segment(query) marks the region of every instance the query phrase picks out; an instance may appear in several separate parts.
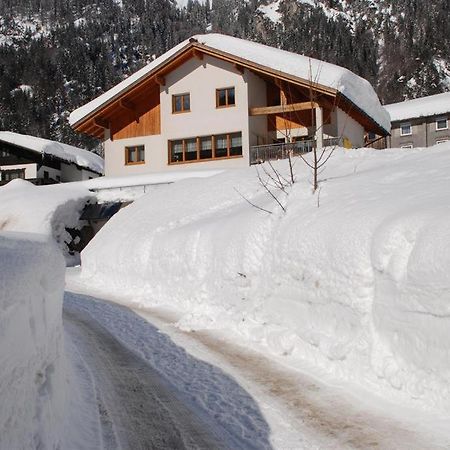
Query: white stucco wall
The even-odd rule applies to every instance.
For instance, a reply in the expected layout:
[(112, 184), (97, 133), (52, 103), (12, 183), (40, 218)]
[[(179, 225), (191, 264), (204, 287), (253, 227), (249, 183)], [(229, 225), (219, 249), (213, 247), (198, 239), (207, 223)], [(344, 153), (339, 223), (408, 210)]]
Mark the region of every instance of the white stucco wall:
[(344, 139), (346, 138), (350, 141), (351, 147), (355, 148), (359, 148), (364, 146), (364, 137), (365, 131), (363, 127), (357, 122), (340, 109), (337, 107), (337, 136)]
[[(116, 140), (105, 139), (105, 175), (110, 176), (118, 176), (177, 170), (246, 167), (249, 163), (249, 146), (270, 142), (267, 129), (267, 116), (249, 117), (248, 108), (267, 105), (267, 95), (265, 82), (258, 76), (247, 70), (242, 74), (230, 63), (205, 55), (202, 59), (192, 58), (170, 73), (165, 76), (165, 86), (160, 87), (161, 115), (161, 134), (157, 135)], [(242, 132), (243, 157), (168, 165), (169, 140), (229, 133)], [(325, 137), (343, 135), (351, 141), (353, 146), (362, 146), (364, 141), (364, 130), (359, 124), (339, 110), (332, 114), (332, 123), (324, 127)], [(236, 105), (228, 108), (216, 108), (216, 88), (235, 87)], [(125, 146), (145, 145), (145, 164), (125, 165)], [(172, 95), (190, 93), (190, 112), (172, 114)], [(292, 136), (306, 136), (308, 132), (306, 128), (292, 130)], [(313, 135), (315, 131), (310, 128), (309, 135)]]
[(91, 176), (91, 178), (95, 178), (100, 176), (94, 172), (88, 171), (90, 170), (80, 168), (73, 164), (67, 164), (61, 163), (61, 181), (64, 182), (79, 181), (88, 180)]
[(54, 180), (57, 180), (57, 177), (61, 177), (61, 172), (60, 170), (45, 166), (42, 166), (38, 169), (37, 174), (37, 178), (44, 178), (44, 171), (48, 172), (50, 178)]
[(28, 163), (30, 164), (10, 165), (6, 165), (0, 166), (0, 170), (10, 170), (21, 169), (25, 169), (25, 179), (33, 179), (37, 177), (37, 164), (35, 163)]
[[(185, 63), (165, 77), (166, 85), (161, 87), (161, 135), (115, 140), (107, 139), (105, 143), (105, 175), (110, 176), (117, 176), (176, 170), (244, 167), (248, 165), (249, 137), (248, 102), (246, 75), (242, 75), (230, 64), (205, 55), (203, 60), (193, 58)], [(181, 164), (168, 164), (168, 140), (187, 138), (234, 132), (242, 132), (243, 157)], [(216, 88), (235, 87), (236, 105), (228, 108), (216, 108)], [(125, 165), (125, 147), (132, 145), (145, 145), (145, 164)], [(190, 112), (176, 114), (172, 114), (172, 95), (190, 92)]]

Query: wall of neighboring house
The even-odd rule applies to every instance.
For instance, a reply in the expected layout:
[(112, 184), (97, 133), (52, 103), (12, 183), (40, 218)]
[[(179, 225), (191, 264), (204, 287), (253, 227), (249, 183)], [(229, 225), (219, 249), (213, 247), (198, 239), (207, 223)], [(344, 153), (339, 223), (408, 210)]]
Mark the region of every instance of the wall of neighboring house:
[[(61, 170), (60, 170), (50, 167), (42, 165), (38, 170), (37, 173), (37, 177), (35, 178), (45, 179), (47, 178), (52, 179), (56, 181), (60, 181), (61, 179)], [(47, 172), (48, 176), (45, 176)]]
[(66, 163), (61, 163), (61, 181), (64, 182), (78, 181), (87, 180), (91, 178), (95, 178), (99, 176), (98, 174), (89, 170), (79, 167), (74, 164)]
[(3, 170), (7, 171), (8, 170), (19, 170), (24, 169), (25, 171), (25, 179), (33, 179), (37, 178), (37, 164), (35, 163), (31, 163), (27, 164), (9, 165), (4, 165), (0, 166), (0, 172)]
[[(388, 139), (388, 146), (391, 148), (397, 148), (411, 146), (414, 148), (419, 147), (427, 147), (432, 146), (441, 141), (450, 140), (450, 131), (448, 126), (450, 121), (450, 114), (446, 116), (439, 115), (437, 116), (425, 117), (401, 121), (392, 122), (392, 126), (391, 135)], [(438, 130), (436, 124), (438, 119), (447, 117), (447, 128), (442, 130)], [(402, 126), (411, 124), (411, 135), (402, 135), (401, 132)]]

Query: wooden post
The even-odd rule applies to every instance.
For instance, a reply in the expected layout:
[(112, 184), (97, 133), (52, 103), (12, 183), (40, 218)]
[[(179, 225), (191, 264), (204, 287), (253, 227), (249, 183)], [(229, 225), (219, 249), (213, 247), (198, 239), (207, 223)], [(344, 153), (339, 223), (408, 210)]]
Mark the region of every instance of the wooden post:
[(323, 135), (323, 110), (321, 106), (315, 108), (315, 115), (316, 129), (315, 133), (316, 147), (318, 151), (322, 150), (324, 142)]

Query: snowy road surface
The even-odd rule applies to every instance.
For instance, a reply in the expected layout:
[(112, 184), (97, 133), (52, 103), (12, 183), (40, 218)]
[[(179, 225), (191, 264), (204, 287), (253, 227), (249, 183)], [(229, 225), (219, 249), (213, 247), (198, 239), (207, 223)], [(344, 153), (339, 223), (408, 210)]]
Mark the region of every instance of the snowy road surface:
[[(85, 394), (91, 390), (90, 411), (86, 411), (86, 399), (82, 400), (83, 416), (91, 416), (90, 423), (97, 415), (98, 429), (84, 434), (90, 437), (81, 443), (72, 437), (64, 448), (91, 449), (167, 449), (190, 448), (261, 449), (278, 448), (282, 449), (367, 448), (397, 449), (450, 448), (448, 427), (434, 418), (415, 411), (394, 411), (391, 405), (365, 399), (351, 398), (340, 388), (326, 385), (313, 378), (273, 362), (262, 355), (227, 342), (208, 333), (186, 333), (169, 325), (170, 320), (155, 313), (150, 315), (151, 323), (125, 307), (85, 295), (66, 293), (64, 307), (66, 343), (76, 375)], [(152, 322), (165, 330), (163, 334)], [(197, 359), (193, 354), (211, 363)], [(188, 354), (178, 343), (189, 350)]]
[[(63, 317), (68, 346), (76, 350), (79, 360), (87, 370), (78, 370), (78, 376), (83, 378), (82, 374), (90, 373), (89, 381), (81, 380), (81, 384), (91, 384), (96, 398), (91, 407), (98, 407), (99, 425), (99, 436), (92, 440), (98, 442), (85, 442), (82, 448), (94, 448), (100, 444), (105, 449), (177, 449), (270, 448), (268, 427), (253, 399), (231, 378), (217, 368), (191, 357), (182, 349), (173, 344), (167, 336), (128, 309), (115, 305), (67, 293), (65, 299)], [(127, 336), (128, 342), (122, 341), (108, 330), (108, 321), (125, 324), (122, 330), (132, 330), (133, 334)], [(130, 348), (130, 338), (136, 340), (134, 348)], [(71, 442), (69, 446), (79, 446)]]

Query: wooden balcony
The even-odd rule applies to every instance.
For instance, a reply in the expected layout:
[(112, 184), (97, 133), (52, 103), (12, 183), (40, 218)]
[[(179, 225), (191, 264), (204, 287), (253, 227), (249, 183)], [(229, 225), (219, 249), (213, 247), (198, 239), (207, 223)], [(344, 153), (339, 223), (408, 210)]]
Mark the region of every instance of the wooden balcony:
[[(305, 140), (292, 143), (280, 143), (256, 146), (250, 147), (250, 165), (259, 164), (268, 161), (284, 159), (288, 159), (289, 153), (293, 157), (305, 154), (311, 152), (314, 148), (316, 144), (316, 140)], [(327, 147), (342, 146), (342, 138), (330, 138), (324, 140), (324, 146)]]

